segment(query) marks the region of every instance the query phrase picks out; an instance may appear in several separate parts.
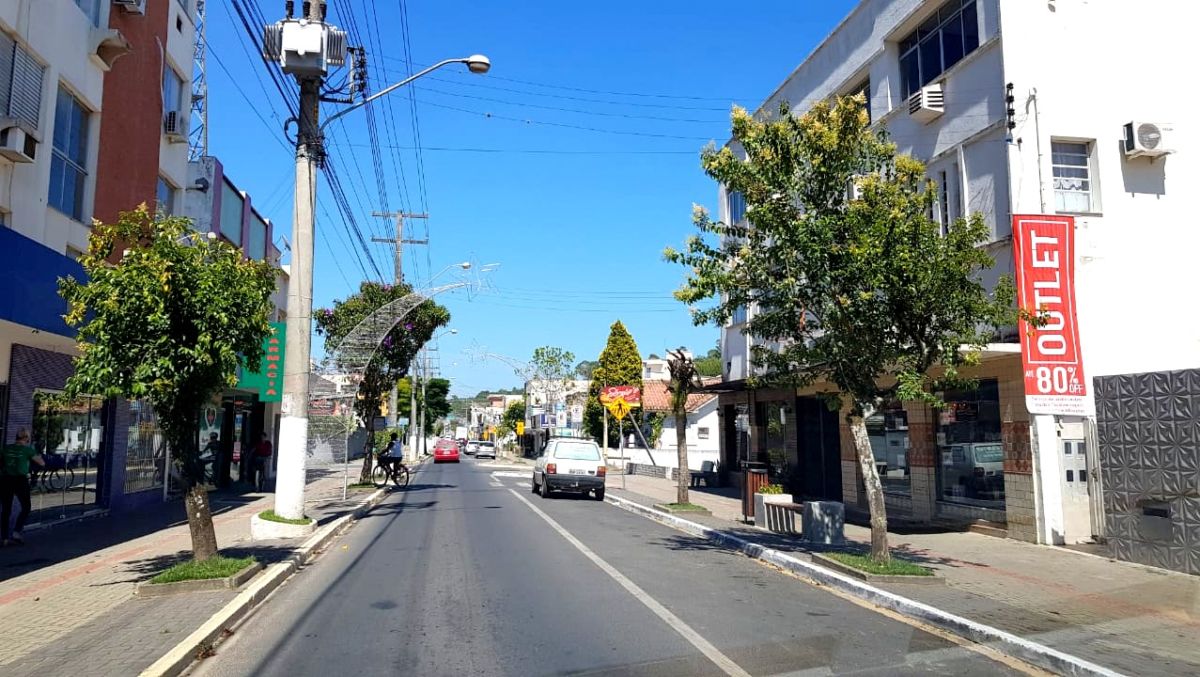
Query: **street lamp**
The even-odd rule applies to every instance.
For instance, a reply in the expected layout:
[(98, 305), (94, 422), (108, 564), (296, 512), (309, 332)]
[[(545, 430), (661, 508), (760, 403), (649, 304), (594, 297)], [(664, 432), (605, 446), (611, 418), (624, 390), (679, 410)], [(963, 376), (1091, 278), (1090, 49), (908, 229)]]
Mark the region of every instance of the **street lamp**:
[(362, 107), (375, 100), (392, 92), (433, 71), (448, 65), (458, 63), (466, 64), (470, 72), (477, 74), (483, 74), (489, 72), (491, 65), (490, 60), (485, 55), (477, 54), (463, 58), (446, 59), (418, 72), (403, 80), (387, 87), (359, 102), (337, 112), (319, 126), (322, 131), (332, 122), (355, 110)]

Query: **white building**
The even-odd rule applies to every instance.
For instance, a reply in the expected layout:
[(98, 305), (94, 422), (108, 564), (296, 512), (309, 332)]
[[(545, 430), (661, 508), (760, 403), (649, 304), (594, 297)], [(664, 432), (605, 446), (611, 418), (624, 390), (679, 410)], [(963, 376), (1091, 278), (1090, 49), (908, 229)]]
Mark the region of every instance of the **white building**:
[[(923, 160), (940, 194), (936, 219), (943, 222), (978, 211), (992, 230), (986, 249), (998, 261), (988, 280), (1013, 272), (1012, 214), (1067, 214), (1075, 217), (1077, 311), (1084, 369), (1088, 377), (1200, 367), (1200, 314), (1191, 311), (1184, 291), (1196, 287), (1190, 261), (1200, 249), (1200, 234), (1184, 191), (1198, 179), (1192, 93), (1178, 81), (1194, 13), (1188, 4), (1164, 0), (1129, 3), (1070, 0), (863, 0), (761, 105), (757, 115), (773, 115), (784, 100), (800, 115), (815, 101), (865, 92), (872, 122), (889, 133), (901, 151)], [(977, 392), (948, 394), (949, 408), (936, 412), (909, 403), (881, 413), (871, 429), (888, 441), (907, 430), (907, 446), (884, 455), (885, 483), (890, 513), (918, 520), (982, 518), (1005, 524), (1011, 537), (1046, 543), (1079, 542), (1106, 535), (1096, 453), (1080, 457), (1080, 448), (1096, 450), (1095, 419), (1030, 414), (1026, 411), (1018, 334), (985, 351)], [(853, 448), (841, 417), (821, 409), (809, 392), (746, 390), (750, 339), (741, 332), (750, 307), (722, 331), (725, 392), (721, 395), (723, 459), (731, 470), (744, 461), (765, 460), (789, 478), (795, 494), (844, 500), (851, 508), (862, 505)], [(1158, 148), (1147, 156), (1126, 150), (1127, 123), (1135, 134), (1158, 130)], [(734, 223), (745, 217), (743, 200), (720, 189), (720, 219)], [(1135, 520), (1133, 505), (1108, 506)], [(1157, 492), (1168, 503), (1184, 499), (1160, 488)]]

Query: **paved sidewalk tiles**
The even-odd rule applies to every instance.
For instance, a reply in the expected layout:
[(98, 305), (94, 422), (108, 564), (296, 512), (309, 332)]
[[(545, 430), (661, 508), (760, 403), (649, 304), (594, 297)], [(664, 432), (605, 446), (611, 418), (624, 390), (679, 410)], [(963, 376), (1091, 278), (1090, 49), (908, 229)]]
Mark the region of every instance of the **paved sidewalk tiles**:
[[(947, 580), (946, 586), (925, 586), (899, 583), (878, 587), (1132, 675), (1167, 675), (1200, 674), (1200, 578), (1132, 565), (1062, 549), (972, 533), (892, 534), (889, 538), (895, 553), (937, 569)], [(817, 550), (792, 537), (775, 534), (741, 523), (740, 499), (703, 490), (691, 490), (691, 501), (711, 509), (712, 516), (688, 516), (684, 518), (802, 558)], [(627, 491), (620, 490), (621, 477), (609, 477), (608, 488), (614, 495), (646, 505), (675, 500), (675, 484), (658, 478), (625, 476)], [(869, 546), (869, 529), (847, 524), (846, 538), (861, 549)]]

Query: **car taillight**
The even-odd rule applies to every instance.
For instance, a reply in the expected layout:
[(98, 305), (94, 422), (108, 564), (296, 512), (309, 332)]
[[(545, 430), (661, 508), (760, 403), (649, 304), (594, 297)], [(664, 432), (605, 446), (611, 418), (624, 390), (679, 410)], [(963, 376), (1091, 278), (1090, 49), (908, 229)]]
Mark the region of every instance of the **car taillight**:
[(548, 474), (556, 474), (556, 464), (552, 463), (548, 463), (545, 467), (545, 472)]
[(598, 477), (606, 477), (606, 466), (600, 466), (597, 468), (596, 475)]

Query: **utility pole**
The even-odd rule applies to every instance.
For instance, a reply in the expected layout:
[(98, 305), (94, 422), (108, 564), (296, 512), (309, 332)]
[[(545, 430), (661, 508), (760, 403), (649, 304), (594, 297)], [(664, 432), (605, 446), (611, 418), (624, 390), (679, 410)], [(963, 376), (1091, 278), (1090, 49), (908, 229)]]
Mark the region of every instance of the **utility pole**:
[[(372, 212), (372, 217), (387, 218), (395, 218), (396, 235), (394, 239), (371, 237), (372, 242), (394, 244), (395, 249), (394, 258), (394, 268), (395, 282), (398, 286), (403, 283), (402, 254), (404, 244), (428, 244), (428, 239), (404, 239), (403, 234), (404, 218), (428, 219), (428, 213), (410, 213), (402, 211), (396, 212)], [(390, 392), (388, 414), (385, 418), (388, 429), (396, 427), (397, 413), (399, 404), (397, 387), (394, 383)], [(414, 412), (410, 408), (410, 420)]]
[(197, 35), (193, 58), (193, 81), (191, 99), (191, 118), (192, 126), (189, 142), (189, 161), (193, 161), (208, 154), (208, 115), (206, 61), (207, 39), (206, 0), (196, 0), (195, 29)]
[(421, 396), (420, 429), (422, 452), (423, 454), (427, 453), (427, 446), (426, 439), (427, 435), (426, 428), (426, 411), (427, 407), (426, 394), (426, 385), (429, 379), (429, 369), (428, 350), (422, 347), (424, 362), (422, 369)]
[(312, 277), (316, 174), (324, 156), (322, 131), (318, 121), (321, 87), (330, 66), (345, 64), (346, 33), (324, 23), (326, 0), (304, 1), (302, 17), (293, 18), (294, 2), (285, 2), (287, 19), (265, 27), (263, 44), (264, 58), (280, 61), (283, 72), (295, 77), (300, 88), (295, 157), (295, 186), (291, 268), (287, 299), (286, 345), (275, 512), (284, 518), (299, 519), (304, 518), (307, 447), (313, 281)]

